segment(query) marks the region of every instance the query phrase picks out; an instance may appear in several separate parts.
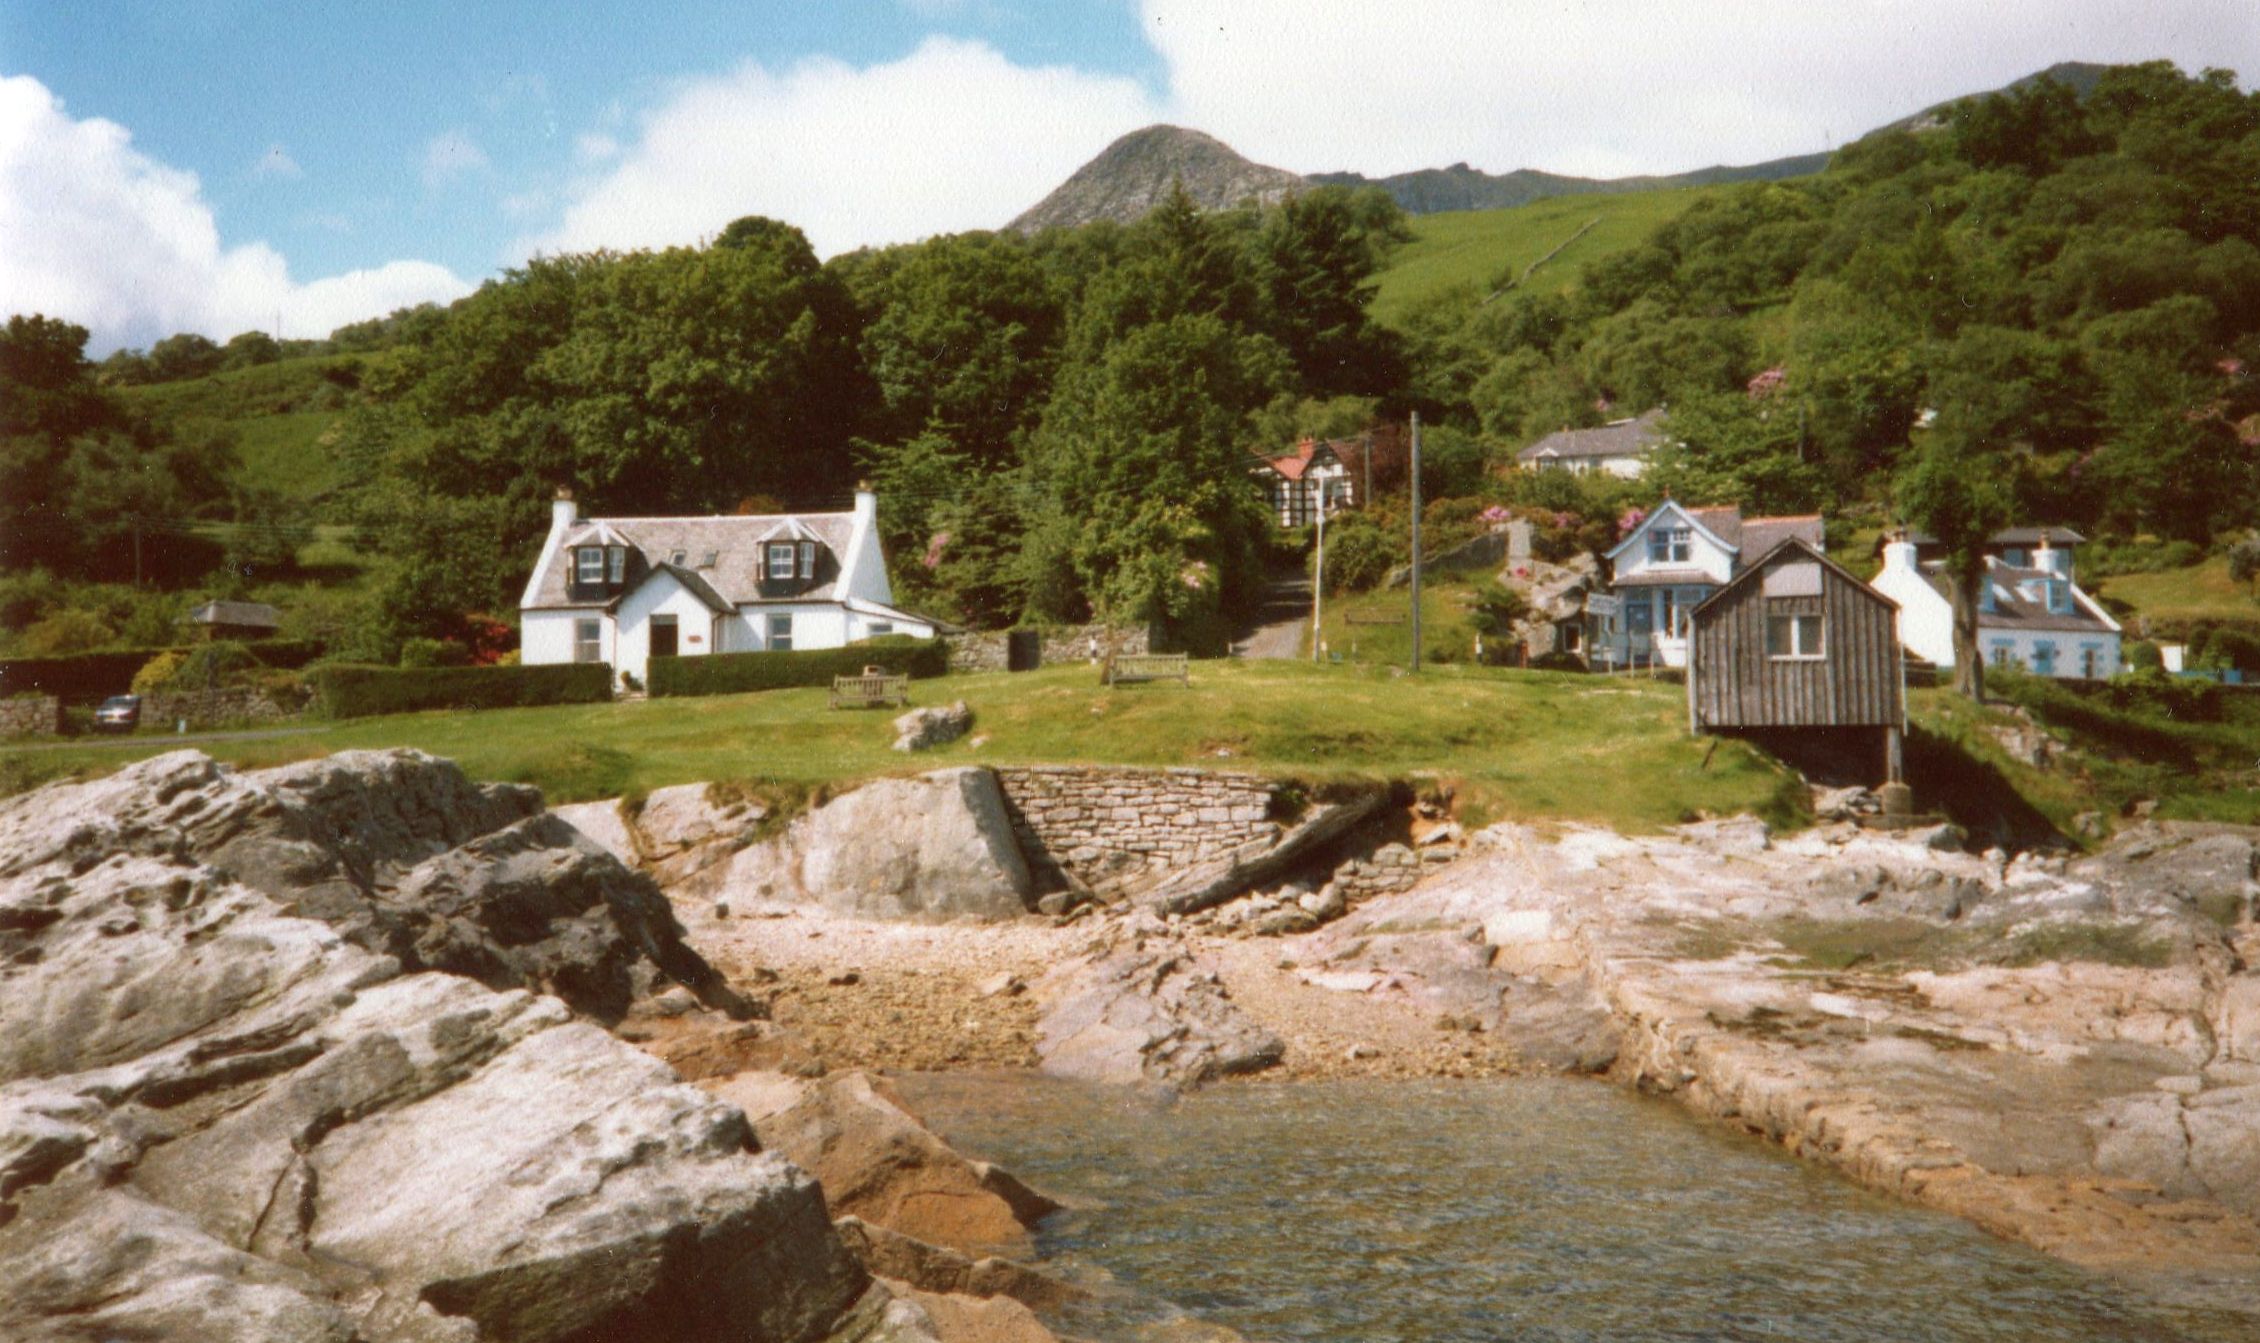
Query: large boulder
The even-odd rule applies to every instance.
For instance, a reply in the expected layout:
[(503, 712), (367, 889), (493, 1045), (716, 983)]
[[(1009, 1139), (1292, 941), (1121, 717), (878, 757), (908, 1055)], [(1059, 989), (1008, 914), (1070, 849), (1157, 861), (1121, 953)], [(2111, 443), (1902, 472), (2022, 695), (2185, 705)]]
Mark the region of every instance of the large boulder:
[(1001, 920), (1028, 912), (1033, 885), (995, 775), (983, 768), (952, 768), (907, 778), (873, 780), (795, 819), (782, 836), (738, 852), (714, 884), (700, 890), (731, 906), (812, 905), (853, 917), (907, 921)]
[[(551, 998), (450, 973), (407, 973), (409, 959), (466, 960), (479, 980), (604, 984), (666, 928), (630, 910), (646, 890), (540, 821), (536, 801), (515, 790), (480, 790), (443, 763), (408, 754), (340, 759), (265, 775), (230, 775), (190, 752), (0, 803), (0, 1284), (0, 1337), (424, 1341), (922, 1338), (927, 1317), (891, 1306), (832, 1228), (817, 1185), (780, 1155), (760, 1152), (746, 1118)], [(537, 855), (561, 842), (566, 892), (540, 899)]]
[(1278, 1063), (1286, 1051), (1283, 1040), (1238, 1010), (1215, 973), (1149, 915), (1141, 915), (1114, 947), (1061, 968), (1044, 987), (1052, 1003), (1039, 1024), (1038, 1052), (1042, 1070), (1053, 1075), (1114, 1084), (1154, 1083), (1174, 1087), (1195, 1087), (1222, 1077), (1259, 1071)]

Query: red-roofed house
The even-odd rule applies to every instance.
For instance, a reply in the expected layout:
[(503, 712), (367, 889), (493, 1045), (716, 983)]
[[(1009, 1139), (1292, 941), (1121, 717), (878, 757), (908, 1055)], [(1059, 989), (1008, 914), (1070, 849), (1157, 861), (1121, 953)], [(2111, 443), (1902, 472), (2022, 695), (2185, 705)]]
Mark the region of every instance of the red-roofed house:
[(1329, 513), (1362, 504), (1369, 442), (1362, 439), (1315, 440), (1305, 437), (1294, 452), (1268, 461), (1254, 472), (1265, 483), (1276, 520), (1281, 527), (1305, 526), (1316, 520), (1322, 498)]

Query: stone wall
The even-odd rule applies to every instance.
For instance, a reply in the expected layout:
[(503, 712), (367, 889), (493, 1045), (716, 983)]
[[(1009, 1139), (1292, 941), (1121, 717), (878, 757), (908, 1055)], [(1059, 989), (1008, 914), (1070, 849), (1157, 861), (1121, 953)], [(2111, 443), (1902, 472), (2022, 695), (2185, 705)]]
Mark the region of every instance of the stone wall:
[[(1048, 627), (1041, 629), (1041, 665), (1090, 662), (1093, 640), (1102, 652), (1111, 646), (1117, 653), (1142, 654), (1151, 651), (1152, 629), (1144, 625), (1115, 627), (1102, 624)], [(950, 650), (951, 672), (979, 672), (1007, 670), (1007, 631), (971, 631), (944, 636)]]
[(1040, 888), (1056, 889), (1076, 882), (1100, 890), (1154, 869), (1182, 867), (1248, 845), (1268, 847), (1282, 829), (1272, 816), (1275, 786), (1262, 776), (1181, 768), (1149, 770), (1052, 766), (998, 767), (996, 771), (1014, 829)]
[(246, 686), (205, 691), (159, 692), (143, 697), (142, 726), (168, 728), (185, 719), (190, 730), (233, 725), (272, 723), (298, 718), (304, 714), (312, 702), (311, 691), (276, 691)]
[(60, 700), (53, 695), (27, 695), (0, 700), (0, 738), (56, 734), (60, 728)]

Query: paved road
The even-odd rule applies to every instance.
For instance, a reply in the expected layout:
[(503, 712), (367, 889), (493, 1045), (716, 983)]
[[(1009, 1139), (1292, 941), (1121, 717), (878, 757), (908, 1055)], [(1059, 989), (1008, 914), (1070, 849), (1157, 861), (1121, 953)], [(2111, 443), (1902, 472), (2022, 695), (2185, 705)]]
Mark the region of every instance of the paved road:
[(28, 752), (95, 747), (119, 747), (184, 746), (207, 742), (255, 740), (322, 733), (331, 730), (329, 725), (317, 724), (279, 728), (222, 732), (170, 733), (138, 733), (122, 735), (91, 735), (35, 744), (10, 745), (6, 750)]
[(1303, 642), (1308, 626), (1312, 593), (1308, 577), (1298, 570), (1274, 574), (1264, 603), (1252, 624), (1241, 631), (1231, 647), (1234, 657), (1249, 658), (1290, 659), (1308, 655)]

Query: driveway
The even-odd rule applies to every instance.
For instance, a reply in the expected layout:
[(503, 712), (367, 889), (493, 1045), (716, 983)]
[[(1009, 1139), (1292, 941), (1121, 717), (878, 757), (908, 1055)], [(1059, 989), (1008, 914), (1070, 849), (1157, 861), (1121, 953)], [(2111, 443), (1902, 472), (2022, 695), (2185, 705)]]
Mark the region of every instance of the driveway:
[(1312, 593), (1308, 576), (1297, 569), (1274, 574), (1264, 602), (1252, 623), (1241, 631), (1232, 646), (1233, 656), (1243, 658), (1292, 659), (1308, 655), (1303, 641), (1308, 628)]

